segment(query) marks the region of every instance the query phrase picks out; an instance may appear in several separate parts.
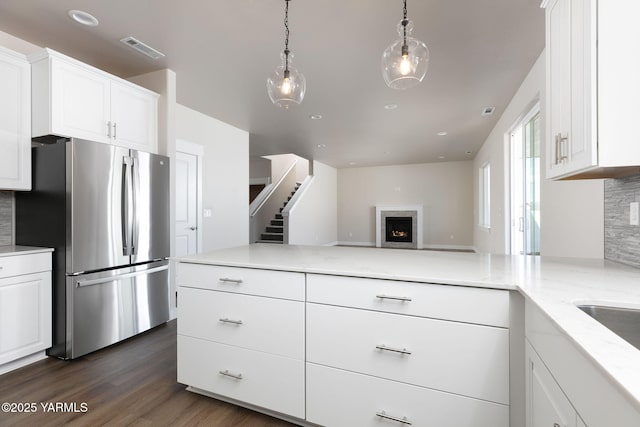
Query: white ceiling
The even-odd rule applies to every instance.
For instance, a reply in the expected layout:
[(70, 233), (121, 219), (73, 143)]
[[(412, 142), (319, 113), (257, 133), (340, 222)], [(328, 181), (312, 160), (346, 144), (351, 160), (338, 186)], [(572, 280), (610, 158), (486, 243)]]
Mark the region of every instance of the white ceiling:
[[(279, 64), (284, 42), (284, 0), (1, 0), (0, 5), (0, 29), (39, 46), (47, 46), (124, 78), (167, 67), (177, 72), (177, 102), (250, 132), (251, 155), (293, 153), (337, 167), (466, 160), (473, 158), (544, 47), (544, 13), (537, 0), (408, 0), (408, 12), (415, 25), (414, 36), (427, 44), (432, 55), (429, 70), (422, 84), (406, 91), (387, 89), (381, 75), (380, 57), (384, 48), (398, 37), (395, 28), (402, 16), (402, 0), (292, 0), (290, 4), (290, 49), (295, 55), (295, 64), (307, 79), (307, 93), (301, 106), (286, 111), (271, 104), (266, 92), (266, 77)], [(154, 61), (124, 46), (118, 40), (131, 35), (166, 54), (165, 58)], [(99, 27), (83, 27), (66, 16), (69, 9), (83, 9), (100, 19)], [(496, 106), (494, 116), (480, 116), (484, 106)], [(383, 105), (397, 103), (396, 110), (386, 110)], [(309, 115), (322, 114), (323, 120), (310, 120)], [(446, 130), (447, 136), (436, 135)]]

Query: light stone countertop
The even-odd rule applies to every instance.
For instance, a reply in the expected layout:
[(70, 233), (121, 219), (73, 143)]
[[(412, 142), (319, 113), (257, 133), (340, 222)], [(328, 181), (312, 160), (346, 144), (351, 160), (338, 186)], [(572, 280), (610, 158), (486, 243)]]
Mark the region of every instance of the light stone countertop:
[(0, 257), (11, 256), (32, 254), (39, 253), (53, 252), (53, 248), (49, 248), (26, 246), (7, 245), (5, 246), (0, 246)]
[(640, 270), (607, 260), (516, 256), (371, 248), (256, 244), (247, 246), (219, 250), (204, 254), (176, 259), (182, 262), (361, 277), (491, 288), (518, 291), (541, 309), (577, 346), (589, 358), (622, 390), (640, 411), (640, 351), (577, 308), (576, 303), (593, 303), (640, 309)]

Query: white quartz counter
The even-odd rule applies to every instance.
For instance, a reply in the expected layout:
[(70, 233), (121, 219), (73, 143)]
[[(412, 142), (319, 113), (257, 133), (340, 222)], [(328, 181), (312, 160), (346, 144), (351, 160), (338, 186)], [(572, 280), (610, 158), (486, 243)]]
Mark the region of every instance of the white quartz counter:
[(257, 244), (227, 249), (178, 259), (184, 262), (350, 276), (492, 288), (519, 291), (537, 306), (616, 384), (640, 410), (640, 351), (578, 309), (575, 303), (593, 303), (640, 309), (640, 270), (604, 260), (510, 256), (446, 252), (347, 247), (326, 247)]
[(0, 257), (9, 256), (22, 255), (51, 252), (54, 250), (49, 248), (27, 246), (5, 245), (7, 246), (0, 246)]

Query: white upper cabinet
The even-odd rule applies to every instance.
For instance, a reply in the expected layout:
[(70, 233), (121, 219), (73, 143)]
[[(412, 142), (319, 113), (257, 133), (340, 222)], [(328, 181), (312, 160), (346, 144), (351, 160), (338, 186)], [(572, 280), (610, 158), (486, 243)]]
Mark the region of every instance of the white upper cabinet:
[(157, 152), (157, 95), (127, 83), (111, 81), (111, 122), (112, 129), (111, 136), (115, 144), (145, 151)]
[(32, 137), (51, 135), (81, 138), (151, 152), (157, 152), (157, 105), (158, 95), (141, 87), (48, 49), (44, 49), (31, 57), (33, 78), (32, 85), (33, 110)]
[(640, 13), (640, 3), (616, 0), (598, 2), (594, 0), (544, 0), (541, 5), (546, 8), (547, 110), (546, 177), (555, 179), (616, 177), (640, 172), (640, 129), (633, 123), (640, 114), (640, 85), (637, 77), (640, 73), (640, 60), (633, 54), (635, 42), (640, 38), (640, 27), (633, 21)]
[(5, 49), (0, 48), (0, 168), (0, 190), (31, 190), (31, 146), (30, 129), (31, 107), (30, 84), (30, 65), (24, 56)]

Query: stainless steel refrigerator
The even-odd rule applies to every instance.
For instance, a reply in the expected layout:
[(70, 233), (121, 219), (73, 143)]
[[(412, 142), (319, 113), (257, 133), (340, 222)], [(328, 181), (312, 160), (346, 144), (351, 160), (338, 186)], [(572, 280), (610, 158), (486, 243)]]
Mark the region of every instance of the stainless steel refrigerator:
[(31, 192), (16, 192), (16, 244), (54, 247), (53, 308), (53, 345), (47, 354), (66, 359), (75, 358), (117, 342), (166, 322), (169, 318), (168, 258), (169, 254), (169, 158), (152, 154), (79, 139), (71, 139), (32, 148), (33, 188)]

